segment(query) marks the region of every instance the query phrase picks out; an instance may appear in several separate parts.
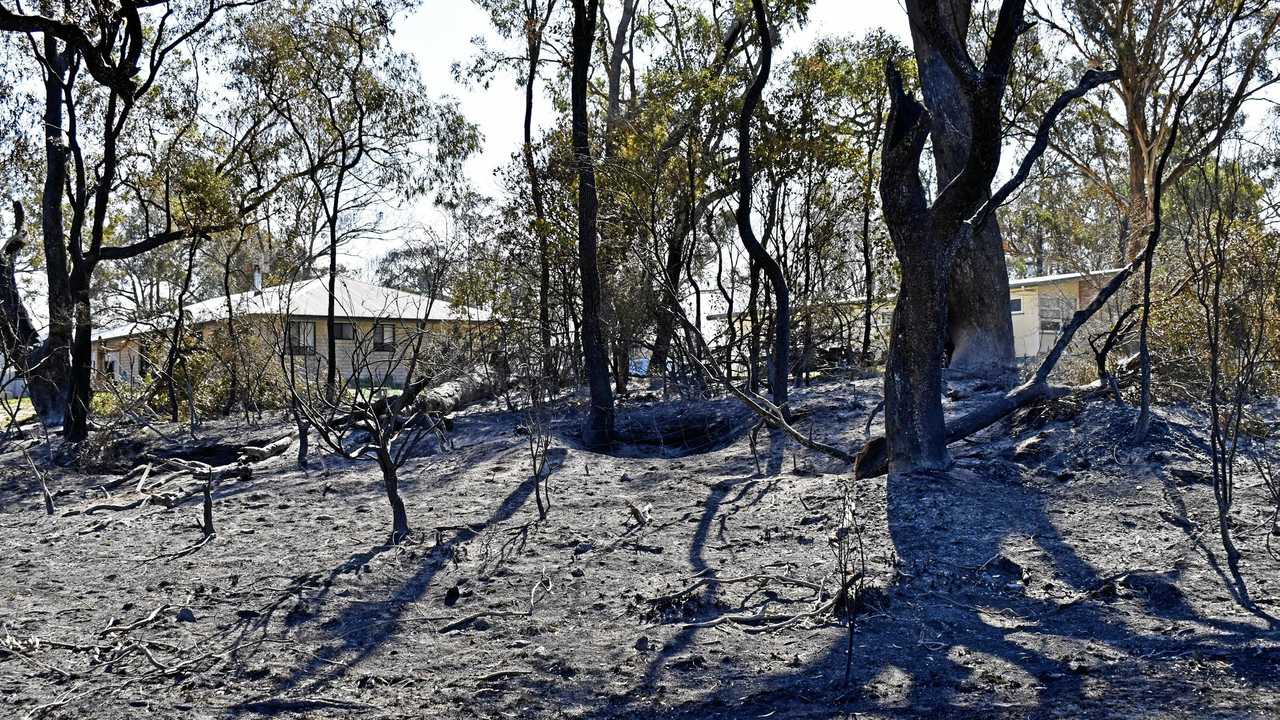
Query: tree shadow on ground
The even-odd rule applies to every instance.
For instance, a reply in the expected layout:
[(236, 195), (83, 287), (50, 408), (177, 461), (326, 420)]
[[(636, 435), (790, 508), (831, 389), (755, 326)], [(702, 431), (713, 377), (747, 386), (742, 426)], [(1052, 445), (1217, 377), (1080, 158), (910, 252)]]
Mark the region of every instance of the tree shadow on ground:
[[(351, 603), (333, 620), (322, 625), (331, 633), (333, 640), (310, 655), (312, 659), (296, 667), (265, 697), (236, 704), (229, 709), (229, 716), (263, 713), (265, 708), (276, 708), (283, 696), (299, 688), (316, 689), (336, 680), (367, 659), (400, 633), (410, 619), (404, 613), (426, 595), (438, 573), (448, 566), (458, 548), (479, 536), (482, 531), (510, 519), (528, 502), (536, 487), (536, 479), (528, 478), (515, 487), (484, 522), (450, 528), (447, 539), (440, 539), (422, 558), (422, 564), (384, 599), (370, 602), (360, 601)], [(350, 569), (364, 565), (385, 548), (375, 548), (368, 552), (354, 555), (331, 572), (330, 579)], [(548, 477), (562, 466), (565, 452), (549, 453), (545, 472)], [(316, 599), (327, 597), (328, 585), (324, 590)]]
[[(1249, 642), (1272, 635), (1258, 625), (1205, 618), (1174, 595), (1161, 595), (1169, 581), (1162, 576), (1133, 583), (1142, 596), (1138, 612), (1162, 623), (1132, 622), (1114, 595), (1120, 579), (1099, 573), (1061, 532), (1050, 511), (1053, 496), (1017, 478), (972, 477), (972, 473), (894, 476), (886, 483), (888, 531), (899, 561), (900, 575), (889, 585), (889, 601), (858, 619), (851, 683), (842, 683), (846, 655), (843, 638), (775, 673), (748, 677), (702, 663), (673, 669), (669, 659), (698, 645), (700, 630), (687, 626), (655, 654), (639, 682), (586, 716), (593, 718), (833, 717), (843, 712), (927, 717), (1149, 716), (1155, 706), (1191, 714), (1220, 712), (1213, 692), (1202, 692), (1198, 681), (1181, 673), (1172, 663), (1184, 659), (1210, 658), (1241, 682), (1280, 691), (1280, 657), (1249, 647)], [(690, 546), (689, 562), (696, 573), (713, 573), (713, 562), (703, 554), (714, 517), (741, 481), (727, 480), (713, 487)], [(664, 684), (691, 684), (711, 688), (697, 700), (674, 705), (660, 703)], [(1030, 578), (1010, 558), (1016, 545), (1040, 558)], [(700, 621), (716, 616), (714, 583), (706, 585)], [(545, 694), (568, 691), (547, 682)], [(1169, 660), (1167, 671), (1151, 660)]]

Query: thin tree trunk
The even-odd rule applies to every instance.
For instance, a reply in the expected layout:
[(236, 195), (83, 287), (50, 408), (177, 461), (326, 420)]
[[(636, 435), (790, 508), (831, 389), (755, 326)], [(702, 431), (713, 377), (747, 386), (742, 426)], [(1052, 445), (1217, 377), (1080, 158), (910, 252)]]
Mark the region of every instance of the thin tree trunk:
[(784, 274), (780, 266), (757, 239), (751, 224), (751, 198), (753, 187), (753, 166), (751, 156), (751, 118), (759, 103), (770, 73), (772, 56), (772, 39), (763, 0), (752, 0), (752, 6), (761, 47), (759, 70), (748, 89), (738, 121), (738, 167), (739, 173), (738, 204), (735, 214), (739, 234), (748, 253), (765, 274), (773, 288), (775, 304), (775, 314), (770, 385), (772, 399), (775, 405), (785, 409), (789, 366), (790, 329), (789, 294)]
[(548, 23), (556, 0), (548, 0), (545, 11), (539, 21), (537, 17), (537, 1), (528, 6), (532, 14), (525, 20), (531, 23), (526, 37), (528, 64), (525, 91), (525, 107), (523, 127), (523, 154), (535, 216), (533, 230), (538, 243), (539, 259), (539, 334), (541, 350), (541, 372), (545, 379), (553, 380), (557, 376), (552, 349), (552, 331), (550, 317), (550, 284), (549, 230), (545, 216), (545, 204), (533, 149), (532, 122), (536, 81), (542, 43), (542, 35)]
[(601, 290), (597, 256), (598, 246), (597, 227), (598, 199), (594, 166), (591, 154), (587, 101), (589, 68), (598, 12), (598, 0), (574, 0), (573, 49), (571, 84), (572, 140), (578, 174), (578, 228), (579, 268), (582, 286), (582, 317), (581, 334), (585, 370), (590, 392), (590, 406), (582, 434), (584, 442), (590, 448), (607, 448), (612, 444), (614, 432), (614, 404), (609, 375), (609, 366), (601, 324)]

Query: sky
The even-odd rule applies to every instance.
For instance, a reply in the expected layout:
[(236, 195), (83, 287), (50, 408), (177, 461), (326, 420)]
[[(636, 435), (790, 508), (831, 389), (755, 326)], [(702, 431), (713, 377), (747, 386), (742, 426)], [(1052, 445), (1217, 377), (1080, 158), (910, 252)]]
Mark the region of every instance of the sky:
[[(468, 160), (465, 171), (472, 185), (483, 194), (494, 195), (499, 190), (494, 171), (507, 164), (522, 142), (523, 91), (513, 74), (507, 73), (494, 79), (487, 88), (455, 82), (450, 69), (454, 62), (465, 61), (476, 53), (471, 39), (485, 35), (493, 47), (507, 47), (491, 28), (486, 13), (470, 0), (425, 0), (415, 13), (399, 21), (394, 39), (395, 47), (415, 57), (424, 83), (432, 97), (448, 96), (457, 100), (465, 116), (479, 127), (484, 139), (482, 151)], [(775, 66), (797, 50), (808, 46), (817, 38), (829, 35), (863, 34), (880, 26), (908, 42), (908, 26), (901, 0), (815, 0), (806, 26), (785, 36)], [(443, 221), (427, 199), (408, 209), (405, 223), (435, 225)], [(535, 109), (535, 133), (554, 121), (548, 102)], [(375, 242), (374, 247), (362, 249), (360, 255), (366, 259), (392, 248), (398, 241), (393, 238)], [(540, 82), (558, 82), (552, 73), (543, 71)], [(606, 0), (606, 10), (616, 12), (618, 0)]]

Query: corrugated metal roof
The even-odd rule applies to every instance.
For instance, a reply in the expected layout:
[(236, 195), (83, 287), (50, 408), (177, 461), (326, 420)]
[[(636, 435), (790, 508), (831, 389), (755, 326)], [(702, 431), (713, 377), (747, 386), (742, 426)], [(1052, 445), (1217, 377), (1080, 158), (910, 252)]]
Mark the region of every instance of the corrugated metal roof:
[[(481, 309), (452, 306), (447, 300), (437, 299), (433, 302), (426, 296), (363, 282), (349, 278), (338, 277), (335, 284), (335, 316), (346, 318), (419, 320), (429, 310), (428, 321), (457, 320), (481, 322), (491, 319), (489, 312)], [(327, 317), (329, 296), (327, 278), (315, 278), (305, 281), (234, 294), (229, 299), (235, 315), (290, 315), (296, 317)], [(228, 298), (216, 297), (189, 305), (185, 309), (187, 322), (195, 324), (226, 319)], [(98, 331), (93, 334), (93, 341), (117, 339), (157, 330), (156, 325), (132, 323)]]

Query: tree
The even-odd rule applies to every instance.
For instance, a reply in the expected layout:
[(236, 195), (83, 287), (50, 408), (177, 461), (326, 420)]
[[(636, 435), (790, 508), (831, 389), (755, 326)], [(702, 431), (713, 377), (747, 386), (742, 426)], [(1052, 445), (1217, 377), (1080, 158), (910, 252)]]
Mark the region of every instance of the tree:
[(751, 153), (751, 120), (769, 78), (772, 59), (772, 36), (763, 0), (752, 0), (752, 9), (760, 45), (759, 68), (746, 93), (737, 123), (738, 151), (738, 203), (735, 214), (739, 235), (753, 262), (762, 269), (773, 289), (775, 308), (773, 348), (769, 378), (772, 399), (775, 405), (785, 409), (789, 371), (790, 329), (789, 296), (786, 280), (781, 267), (756, 237), (751, 221), (751, 198), (754, 180)]
[(971, 233), (981, 230), (981, 222), (971, 226), (970, 220), (990, 195), (990, 184), (998, 168), (1002, 141), (1000, 107), (1011, 66), (1014, 46), (1022, 25), (1023, 0), (1004, 0), (984, 63), (979, 67), (950, 28), (951, 19), (941, 7), (915, 2), (907, 8), (915, 32), (922, 36), (917, 48), (918, 62), (922, 47), (934, 52), (946, 63), (954, 89), (949, 95), (963, 105), (973, 128), (954, 179), (929, 203), (920, 177), (919, 160), (933, 123), (930, 112), (906, 92), (901, 75), (892, 61), (885, 66), (892, 99), (882, 157), (880, 192), (886, 221), (901, 267), (902, 278), (893, 317), (885, 380), (885, 416), (890, 472), (941, 469), (949, 464), (941, 394), (941, 372), (946, 332), (949, 280), (953, 258)]
[(537, 80), (544, 47), (547, 41), (547, 30), (553, 16), (556, 0), (547, 0), (542, 4), (535, 0), (477, 0), (489, 13), (495, 27), (503, 38), (522, 33), (525, 46), (525, 56), (518, 58), (506, 58), (482, 46), (480, 56), (470, 72), (473, 76), (486, 77), (496, 66), (505, 62), (516, 66), (524, 88), (523, 140), (521, 151), (533, 213), (530, 229), (538, 245), (538, 321), (542, 374), (553, 379), (558, 373), (552, 348), (551, 297), (552, 254), (550, 244), (552, 229), (548, 225), (545, 196), (537, 161), (533, 133), (533, 118)]
[(601, 319), (601, 287), (598, 263), (598, 213), (599, 205), (594, 164), (591, 153), (589, 121), (587, 103), (589, 70), (598, 14), (598, 0), (574, 0), (573, 7), (571, 95), (572, 137), (574, 160), (577, 171), (579, 273), (582, 287), (582, 312), (581, 329), (584, 363), (590, 394), (590, 405), (582, 430), (584, 443), (591, 448), (606, 448), (612, 444), (614, 431), (614, 405)]
[[(139, 211), (159, 209), (165, 221), (123, 244), (107, 243), (112, 235), (111, 221), (126, 174), (152, 172), (161, 168), (139, 167), (138, 160), (150, 156), (128, 152), (136, 116), (153, 117), (145, 104), (160, 102), (155, 96), (176, 78), (166, 73), (171, 60), (187, 52), (212, 23), (239, 3), (213, 3), (195, 10), (175, 9), (166, 1), (161, 12), (151, 11), (157, 3), (126, 1), (106, 7), (93, 2), (60, 20), (0, 7), (0, 31), (42, 34), (42, 42), (30, 46), (42, 69), (46, 128), (46, 166), (41, 218), (51, 327), (47, 338), (37, 348), (5, 347), (10, 357), (27, 355), (21, 366), (38, 375), (33, 386), (48, 385), (32, 395), (39, 398), (40, 414), (47, 424), (62, 422), (65, 438), (77, 442), (87, 436), (91, 387), (92, 277), (100, 262), (131, 258), (173, 241), (229, 228), (227, 217), (212, 226), (200, 226), (185, 212), (172, 191), (138, 199)], [(244, 158), (233, 142), (231, 151), (210, 165), (224, 174)], [(189, 117), (181, 114), (174, 129), (173, 142), (182, 142)], [(244, 197), (240, 210), (247, 212), (265, 199)], [(102, 128), (90, 143), (82, 135), (85, 126)], [(80, 69), (86, 70), (94, 83), (78, 83)], [(85, 113), (95, 113), (91, 123), (81, 122)], [(5, 315), (17, 316), (16, 308), (8, 308)]]
[[(1008, 305), (1009, 291), (1003, 241), (997, 220), (993, 218), (964, 238), (955, 250), (948, 287), (946, 331), (950, 367), (981, 377), (1011, 379), (1014, 362), (1013, 330)], [(942, 192), (966, 167), (975, 128), (970, 103), (952, 66), (919, 23), (912, 21), (912, 37), (922, 94), (931, 118), (930, 134), (938, 193)], [(946, 34), (946, 42), (956, 47), (966, 47), (971, 21), (971, 0), (947, 0), (936, 3), (937, 31)], [(908, 0), (908, 16), (923, 17), (920, 4), (930, 0)]]
[[(406, 4), (348, 0), (317, 3), (289, 3), (284, 7), (262, 8), (240, 34), (241, 57), (235, 66), (247, 88), (281, 118), (295, 164), (312, 169), (304, 175), (314, 199), (322, 213), (329, 288), (332, 297), (337, 281), (339, 247), (354, 238), (376, 232), (381, 214), (373, 209), (397, 198), (423, 194), (429, 186), (446, 184), (459, 173), (461, 163), (478, 143), (474, 128), (458, 115), (453, 105), (432, 103), (418, 80), (411, 58), (390, 48), (391, 23)], [(337, 372), (333, 297), (328, 308), (325, 388), (336, 391)], [(425, 163), (417, 144), (430, 142), (436, 151)]]

